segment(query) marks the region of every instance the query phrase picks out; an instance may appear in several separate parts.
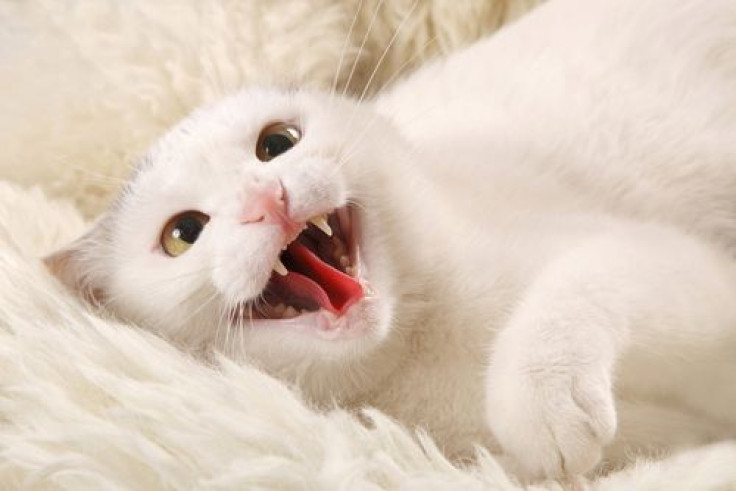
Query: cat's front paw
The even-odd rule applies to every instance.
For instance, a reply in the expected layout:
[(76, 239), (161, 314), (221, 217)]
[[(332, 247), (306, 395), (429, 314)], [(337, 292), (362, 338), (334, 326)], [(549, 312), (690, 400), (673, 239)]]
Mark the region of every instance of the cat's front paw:
[(517, 474), (521, 479), (532, 481), (544, 478), (569, 477), (589, 471), (600, 461), (603, 447), (613, 438), (616, 427), (616, 417), (610, 378), (604, 370), (597, 367), (506, 367), (492, 366), (490, 373), (487, 398), (487, 413), (490, 426)]

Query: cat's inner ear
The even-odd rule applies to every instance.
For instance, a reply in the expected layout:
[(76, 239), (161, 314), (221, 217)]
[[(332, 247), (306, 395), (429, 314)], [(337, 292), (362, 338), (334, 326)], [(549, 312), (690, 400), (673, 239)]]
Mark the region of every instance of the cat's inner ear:
[(104, 295), (102, 287), (102, 282), (95, 278), (95, 269), (91, 244), (100, 232), (99, 225), (92, 230), (72, 243), (42, 259), (49, 272), (54, 276), (67, 288), (76, 294), (82, 296), (86, 301), (96, 304), (102, 304)]

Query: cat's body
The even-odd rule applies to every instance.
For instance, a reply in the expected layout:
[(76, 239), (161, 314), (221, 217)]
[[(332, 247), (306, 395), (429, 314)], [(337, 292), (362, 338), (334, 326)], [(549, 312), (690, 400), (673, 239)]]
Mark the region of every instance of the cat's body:
[[(616, 436), (606, 455), (615, 463), (631, 448), (671, 448), (736, 434), (736, 260), (736, 92), (736, 5), (729, 1), (600, 1), (556, 0), (498, 36), (425, 68), (366, 106), (311, 92), (248, 91), (191, 117), (161, 140), (118, 204), (89, 237), (52, 263), (65, 281), (87, 289), (111, 310), (163, 333), (191, 350), (217, 350), (255, 362), (271, 373), (298, 384), (318, 405), (376, 406), (411, 426), (426, 427), (450, 455), (467, 456), (476, 442), (514, 456), (522, 474), (533, 477), (588, 471), (598, 460), (600, 449)], [(244, 219), (261, 182), (279, 180), (289, 196), (288, 214), (296, 223), (355, 201), (360, 215), (360, 246), (370, 293), (329, 329), (241, 321), (223, 328), (218, 297), (245, 301), (263, 291), (280, 248), (293, 238), (284, 222)], [(150, 251), (167, 217), (184, 210), (203, 210), (209, 217), (201, 239), (180, 259)], [(263, 166), (250, 156), (260, 127), (274, 120), (297, 120), (304, 136), (294, 148)]]
[[(455, 240), (443, 254), (463, 263), (452, 277), (460, 279), (441, 294), (461, 304), (456, 291), (492, 288), (493, 308), (481, 324), (490, 329), (501, 329), (530, 284), (553, 259), (600, 235), (631, 234), (624, 242), (642, 240), (660, 260), (693, 267), (692, 276), (670, 299), (658, 282), (677, 282), (678, 271), (667, 280), (646, 269), (645, 257), (635, 264), (640, 276), (633, 277), (652, 289), (651, 305), (661, 302), (661, 318), (632, 326), (646, 342), (634, 335), (615, 373), (619, 422), (618, 440), (607, 451), (613, 460), (638, 447), (665, 448), (734, 434), (736, 417), (730, 417), (729, 430), (705, 415), (712, 411), (736, 415), (736, 385), (729, 380), (736, 371), (736, 293), (729, 258), (710, 267), (677, 249), (678, 238), (657, 237), (656, 225), (667, 225), (733, 251), (736, 243), (736, 89), (736, 6), (729, 2), (613, 2), (558, 1), (538, 11), (514, 27), (455, 56), (429, 67), (378, 100), (378, 109), (395, 120), (408, 139), (431, 156), (420, 163), (444, 189), (456, 212), (439, 228)], [(440, 423), (431, 422), (437, 416), (405, 415), (449, 433), (442, 441), (478, 430), (471, 411), (456, 410)], [(468, 365), (465, 380), (470, 380), (480, 356), (471, 341), (449, 356), (448, 366)], [(472, 401), (476, 391), (447, 382), (435, 393), (457, 392), (455, 407), (472, 407), (458, 401)], [(474, 312), (455, 325), (467, 326), (485, 314)], [(415, 378), (440, 369), (428, 360)], [(696, 277), (719, 284), (714, 291), (698, 285)], [(611, 262), (602, 245), (594, 262)], [(524, 438), (518, 428), (510, 428), (507, 438)], [(482, 238), (473, 237), (478, 229), (490, 232)], [(673, 322), (681, 308), (683, 325)], [(723, 280), (731, 289), (717, 291)], [(720, 328), (710, 323), (720, 314)], [(545, 439), (540, 434), (530, 448)]]

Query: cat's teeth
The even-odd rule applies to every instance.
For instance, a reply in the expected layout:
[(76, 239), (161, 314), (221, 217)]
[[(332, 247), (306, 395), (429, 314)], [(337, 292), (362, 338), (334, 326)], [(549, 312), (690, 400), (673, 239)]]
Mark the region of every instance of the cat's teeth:
[(285, 310), (283, 314), (283, 318), (292, 318), (296, 317), (299, 313), (293, 306), (288, 306)]
[(288, 274), (288, 270), (280, 259), (281, 258), (277, 258), (273, 268), (274, 271), (281, 276), (285, 276)]
[(340, 257), (345, 254), (346, 250), (345, 245), (341, 239), (337, 237), (336, 236), (333, 240), (334, 248), (334, 252), (335, 258), (339, 260)]
[(309, 222), (313, 224), (328, 236), (332, 236), (333, 233), (331, 228), (328, 223), (325, 215), (322, 215), (309, 219)]
[(282, 317), (284, 312), (286, 309), (286, 305), (282, 303), (280, 303), (275, 307), (274, 306), (273, 311), (276, 316)]
[(365, 293), (365, 295), (369, 297), (374, 295), (376, 293), (375, 292), (372, 287), (368, 284), (361, 281), (360, 283)]
[(346, 255), (342, 255), (339, 259), (339, 263), (341, 267), (346, 268), (349, 264), (349, 259)]

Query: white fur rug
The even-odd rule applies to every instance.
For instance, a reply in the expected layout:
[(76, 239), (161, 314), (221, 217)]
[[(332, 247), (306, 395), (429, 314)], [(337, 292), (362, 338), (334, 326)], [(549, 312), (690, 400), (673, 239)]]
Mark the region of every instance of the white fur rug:
[[(169, 124), (195, 106), (246, 83), (306, 81), (327, 87), (332, 84), (355, 8), (363, 4), (338, 80), (346, 83), (353, 58), (359, 60), (350, 90), (361, 91), (378, 59), (413, 2), (400, 0), (381, 10), (360, 58), (357, 51), (378, 2), (373, 0), (267, 0), (235, 2), (184, 0), (175, 3), (107, 0), (0, 2), (0, 179), (0, 240), (0, 489), (192, 489), (518, 489), (492, 458), (482, 453), (477, 464), (463, 468), (448, 462), (431, 442), (372, 412), (369, 427), (344, 412), (317, 413), (282, 384), (252, 369), (224, 361), (207, 368), (152, 335), (92, 313), (68, 295), (45, 272), (38, 257), (79, 235), (87, 227), (81, 215), (92, 216), (101, 209), (137, 154)], [(376, 76), (375, 88), (425, 56), (451, 50), (511, 19), (538, 1), (434, 0), (419, 3)], [(736, 489), (736, 442), (700, 448), (656, 462), (643, 462), (593, 482), (595, 489)], [(544, 489), (561, 489), (562, 483), (547, 483)], [(70, 200), (67, 204), (47, 198), (46, 194)]]
[[(35, 256), (79, 234), (86, 227), (78, 212), (69, 205), (48, 200), (42, 192), (0, 182), (0, 442), (0, 489), (278, 489), (519, 489), (491, 457), (482, 453), (478, 464), (464, 468), (449, 463), (428, 439), (416, 436), (377, 413), (369, 413), (374, 423), (368, 428), (342, 410), (323, 414), (311, 410), (293, 393), (277, 381), (253, 369), (223, 361), (216, 367), (205, 367), (153, 335), (93, 314), (67, 295), (49, 277)], [(665, 489), (669, 490), (736, 489), (736, 443), (707, 446), (654, 464), (646, 462), (593, 482), (593, 489)], [(543, 489), (563, 489), (563, 484), (547, 483)]]

